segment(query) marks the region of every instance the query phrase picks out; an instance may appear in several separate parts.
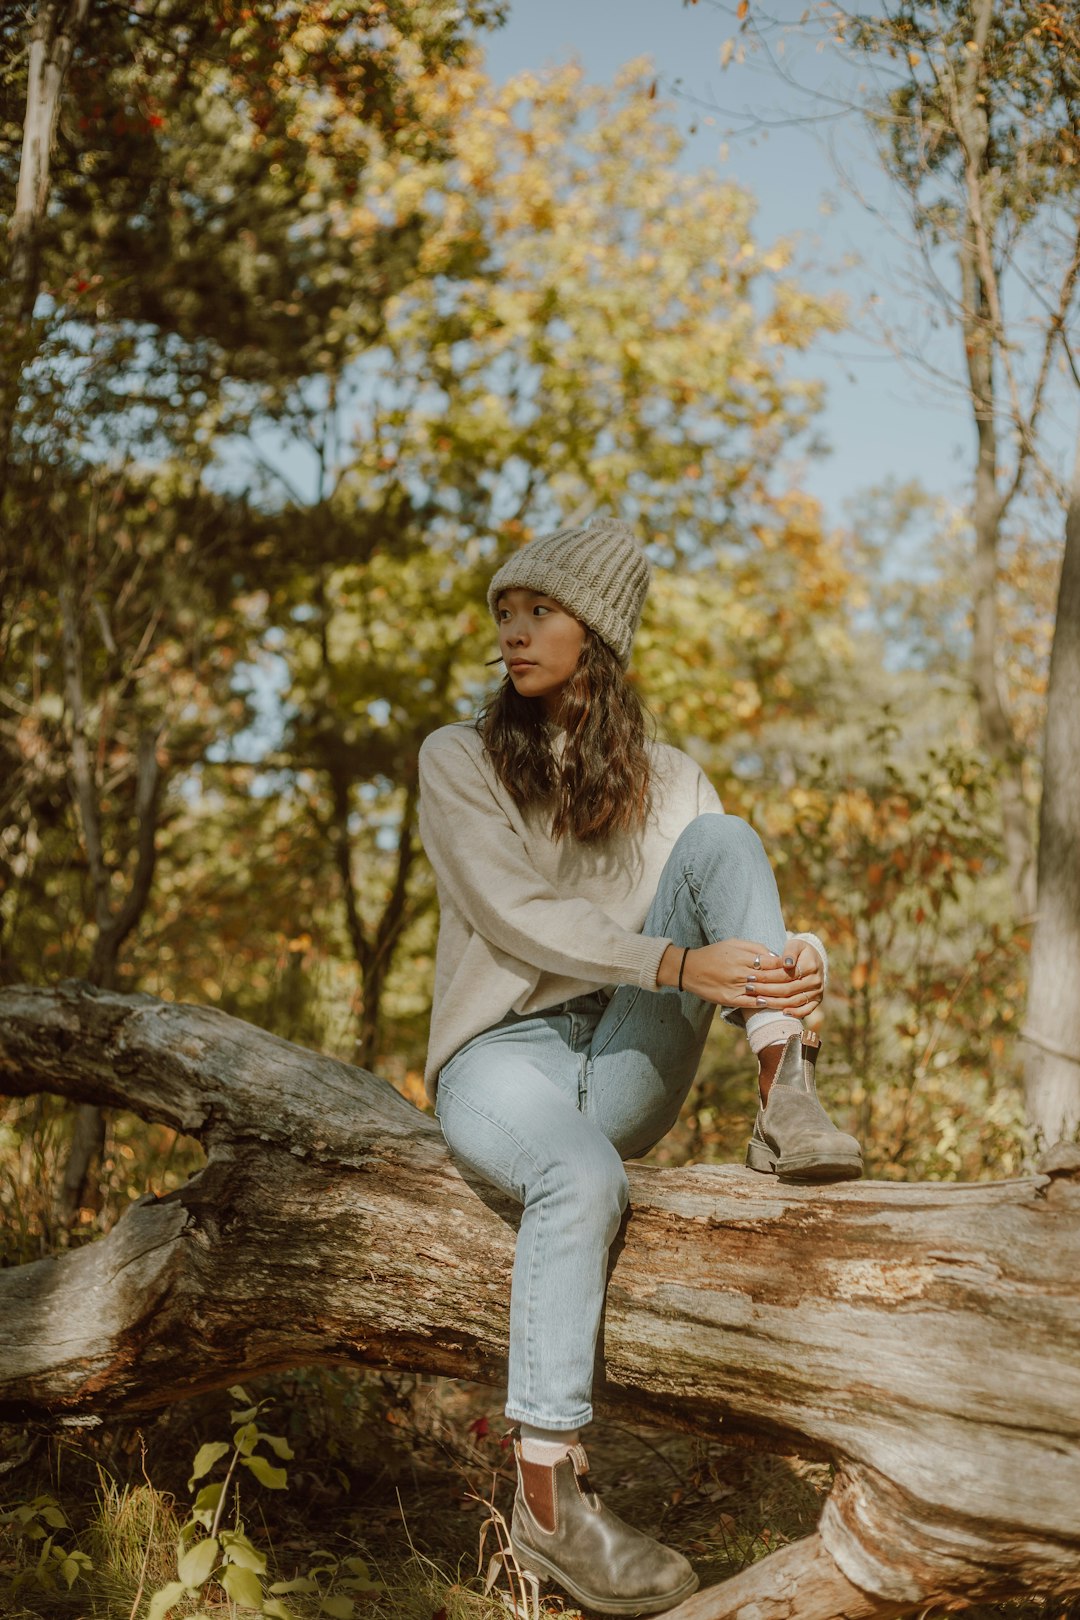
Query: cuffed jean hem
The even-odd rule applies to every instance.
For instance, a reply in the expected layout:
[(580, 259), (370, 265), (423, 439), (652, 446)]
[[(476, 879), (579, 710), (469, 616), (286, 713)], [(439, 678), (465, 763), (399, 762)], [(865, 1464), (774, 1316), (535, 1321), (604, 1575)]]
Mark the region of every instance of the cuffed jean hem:
[(561, 1432), (572, 1431), (584, 1427), (592, 1421), (593, 1415), (592, 1406), (587, 1406), (582, 1408), (579, 1416), (571, 1418), (529, 1411), (519, 1406), (507, 1404), (504, 1410), (506, 1418), (514, 1422), (523, 1422), (535, 1427)]

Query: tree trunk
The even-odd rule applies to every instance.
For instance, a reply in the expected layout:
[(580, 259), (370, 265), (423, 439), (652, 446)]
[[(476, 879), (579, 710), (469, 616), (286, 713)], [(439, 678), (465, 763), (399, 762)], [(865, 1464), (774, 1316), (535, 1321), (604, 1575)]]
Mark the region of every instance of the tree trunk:
[[(674, 1611), (684, 1619), (896, 1615), (932, 1602), (1080, 1591), (1080, 1150), (1059, 1147), (1038, 1176), (999, 1184), (787, 1186), (736, 1166), (631, 1170), (631, 1216), (615, 1247), (604, 1329), (601, 1407), (706, 1433), (746, 1437), (834, 1460), (838, 1473), (816, 1535)], [(332, 1361), (414, 1368), (503, 1383), (516, 1206), (451, 1163), (436, 1124), (372, 1076), (209, 1010), (67, 986), (0, 990), (0, 1065), (14, 1094), (44, 1090), (133, 1111), (202, 1138), (209, 1162), (183, 1190), (140, 1200), (102, 1242), (0, 1274), (0, 1416), (81, 1423), (112, 1413), (135, 1413), (269, 1369)]]
[(1039, 838), (1037, 918), (1033, 940), (1025, 1036), (1029, 1044), (1025, 1073), (1028, 1118), (1045, 1141), (1074, 1137), (1080, 1128), (1080, 998), (1077, 994), (1077, 965), (1080, 961), (1080, 441), (1078, 437), (1049, 675)]
[(1014, 489), (1002, 496), (998, 491), (999, 461), (994, 359), (999, 340), (990, 307), (992, 286), (976, 239), (983, 226), (987, 131), (985, 115), (977, 103), (977, 81), (965, 82), (964, 105), (957, 108), (958, 131), (964, 140), (967, 219), (958, 255), (962, 293), (961, 327), (977, 446), (973, 485), (972, 520), (974, 530), (972, 680), (984, 743), (997, 774), (1001, 802), (1003, 839), (1016, 909), (1020, 917), (1031, 915), (1035, 898), (1034, 857), (1031, 818), (1025, 792), (1022, 758), (1004, 702), (997, 666), (999, 631), (997, 572), (1001, 526)]
[[(135, 812), (138, 831), (135, 867), (126, 896), (114, 913), (111, 901), (112, 877), (106, 858), (102, 829), (99, 785), (87, 738), (83, 682), (83, 648), (79, 608), (71, 581), (65, 581), (60, 590), (66, 698), (71, 718), (71, 789), (81, 826), (94, 893), (93, 918), (97, 930), (88, 971), (89, 982), (104, 989), (115, 988), (121, 947), (141, 917), (150, 896), (156, 862), (156, 839), (162, 781), (156, 754), (161, 733), (144, 726), (138, 735)], [(102, 1153), (106, 1130), (104, 1114), (96, 1104), (82, 1104), (76, 1111), (72, 1137), (57, 1196), (57, 1215), (64, 1226), (70, 1226), (88, 1197), (91, 1175)]]
[(40, 283), (41, 240), (50, 189), (51, 158), (63, 89), (77, 37), (85, 24), (90, 0), (38, 0), (28, 40), (27, 96), (16, 198), (8, 230), (10, 256), (2, 311), (8, 330), (4, 335), (5, 363), (0, 370), (0, 501), (6, 489), (11, 445), (22, 375), (37, 348), (32, 323)]

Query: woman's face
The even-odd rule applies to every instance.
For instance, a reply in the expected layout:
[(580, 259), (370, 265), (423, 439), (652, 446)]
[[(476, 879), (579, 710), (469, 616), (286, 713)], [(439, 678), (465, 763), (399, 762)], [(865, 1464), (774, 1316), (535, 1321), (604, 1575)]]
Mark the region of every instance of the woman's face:
[(586, 634), (585, 626), (552, 597), (526, 588), (512, 588), (501, 592), (496, 603), (499, 625), (500, 651), (514, 687), (521, 696), (541, 699), (548, 716), (554, 716), (562, 689), (576, 666)]

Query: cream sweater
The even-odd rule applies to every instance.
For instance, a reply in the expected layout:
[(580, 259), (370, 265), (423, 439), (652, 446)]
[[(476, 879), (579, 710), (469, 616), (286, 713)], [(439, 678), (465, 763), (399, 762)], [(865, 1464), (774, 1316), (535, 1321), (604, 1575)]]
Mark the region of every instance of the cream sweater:
[(482, 740), (470, 722), (447, 725), (428, 736), (420, 751), (419, 833), (435, 873), (440, 909), (433, 1004), (425, 1076), (427, 1091), (433, 1097), (439, 1070), (464, 1043), (512, 1011), (527, 1015), (601, 987), (625, 983), (656, 991), (657, 970), (670, 939), (640, 935), (668, 855), (680, 833), (698, 814), (723, 811), (721, 801), (699, 766), (686, 754), (661, 742), (648, 745), (653, 778), (651, 810), (645, 830), (588, 846), (568, 837), (556, 845), (546, 833), (547, 815), (534, 809), (525, 814), (515, 805), (484, 756)]

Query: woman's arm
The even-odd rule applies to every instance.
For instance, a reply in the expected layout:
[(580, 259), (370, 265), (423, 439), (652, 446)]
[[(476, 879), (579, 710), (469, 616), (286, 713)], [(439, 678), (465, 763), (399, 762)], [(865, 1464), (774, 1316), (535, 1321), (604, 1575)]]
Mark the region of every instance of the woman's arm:
[(425, 741), (420, 754), (419, 834), (442, 887), (469, 924), (496, 948), (543, 971), (600, 983), (628, 983), (655, 991), (657, 968), (670, 940), (645, 936), (621, 927), (599, 907), (584, 899), (562, 897), (533, 869), (520, 837), (496, 798), (477, 761), (464, 743), (437, 733)]

